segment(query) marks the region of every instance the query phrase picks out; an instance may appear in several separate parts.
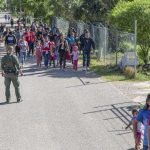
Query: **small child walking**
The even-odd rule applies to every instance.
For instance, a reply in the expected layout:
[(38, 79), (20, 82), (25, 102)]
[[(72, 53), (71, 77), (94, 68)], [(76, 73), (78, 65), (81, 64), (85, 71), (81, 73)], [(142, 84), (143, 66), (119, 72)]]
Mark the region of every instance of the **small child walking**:
[(78, 46), (73, 46), (72, 56), (73, 60), (73, 68), (76, 72), (78, 69), (78, 63), (79, 55)]
[[(138, 145), (135, 141), (135, 150), (140, 150), (143, 142), (144, 136), (144, 125), (140, 122), (139, 121), (137, 129), (138, 143), (139, 143)], [(128, 129), (132, 124), (133, 126), (133, 123), (136, 119), (138, 114), (138, 110), (137, 109), (133, 109), (132, 112), (133, 117), (132, 118), (130, 122), (125, 129)]]
[(55, 68), (55, 64), (56, 56), (56, 49), (57, 48), (53, 47), (50, 55), (50, 67), (53, 61), (53, 68)]
[(42, 57), (42, 48), (41, 41), (39, 39), (36, 44), (35, 55), (38, 68), (39, 67), (41, 67)]

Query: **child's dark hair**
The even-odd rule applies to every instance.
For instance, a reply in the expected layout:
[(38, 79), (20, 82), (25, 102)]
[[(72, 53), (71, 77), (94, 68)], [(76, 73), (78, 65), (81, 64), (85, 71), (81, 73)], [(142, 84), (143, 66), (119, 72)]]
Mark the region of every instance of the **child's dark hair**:
[(150, 101), (150, 94), (148, 94), (146, 99), (146, 103), (149, 99)]
[(150, 99), (150, 94), (148, 94), (146, 99), (146, 103), (143, 109), (146, 110), (148, 109), (149, 105), (147, 103)]
[(135, 115), (133, 114), (138, 113), (138, 110), (137, 109), (133, 109), (132, 111), (132, 115)]

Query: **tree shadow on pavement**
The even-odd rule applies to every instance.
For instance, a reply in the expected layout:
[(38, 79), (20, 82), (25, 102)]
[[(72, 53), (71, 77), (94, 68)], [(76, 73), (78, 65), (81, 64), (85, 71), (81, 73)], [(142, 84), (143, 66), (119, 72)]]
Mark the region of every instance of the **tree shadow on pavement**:
[[(104, 116), (103, 120), (106, 121), (116, 121), (114, 120), (119, 119), (121, 123), (122, 123), (126, 126), (128, 125), (131, 120), (132, 117), (131, 112), (136, 106), (136, 108), (138, 107), (135, 103), (131, 102), (122, 102), (124, 103), (119, 103), (107, 105), (97, 106), (98, 107), (93, 107), (93, 109), (99, 109), (97, 110), (92, 111), (84, 113), (83, 114), (85, 115), (99, 113), (103, 113), (103, 112), (107, 114), (108, 112), (110, 115), (110, 117), (105, 118)], [(117, 130), (110, 130), (107, 132), (127, 131), (123, 129), (119, 129)], [(130, 128), (131, 130), (133, 129), (131, 128)]]
[(82, 71), (82, 69), (83, 68), (79, 67), (78, 71), (73, 71), (71, 66), (67, 66), (66, 71), (61, 70), (58, 68), (54, 68), (52, 67), (47, 69), (44, 67), (42, 67), (40, 68), (35, 65), (33, 65), (25, 67), (21, 70), (23, 70), (24, 76), (32, 76), (37, 75), (39, 77), (48, 76), (46, 77), (61, 78), (68, 78), (77, 77), (98, 78), (98, 76), (94, 73), (89, 72), (91, 71)]
[[(59, 67), (54, 68), (52, 67), (51, 67), (47, 69), (43, 66), (41, 67), (37, 67), (35, 63), (35, 62), (31, 64), (27, 64), (27, 66), (23, 68), (24, 77), (25, 76), (30, 76), (45, 77), (43, 76), (54, 78), (71, 78), (75, 77), (79, 79), (80, 80), (82, 78), (87, 79), (85, 78), (93, 79), (97, 79), (102, 76), (97, 75), (95, 72), (87, 71), (83, 71), (81, 66), (79, 66), (78, 71), (73, 71), (72, 66), (72, 64), (67, 64), (66, 71), (60, 70)], [(71, 86), (66, 88), (71, 88), (87, 85), (100, 84), (110, 82), (114, 82), (112, 81), (98, 81), (98, 80), (95, 82), (87, 82), (82, 84), (84, 85)], [(32, 59), (31, 62), (33, 61)], [(122, 81), (124, 81), (123, 79)]]

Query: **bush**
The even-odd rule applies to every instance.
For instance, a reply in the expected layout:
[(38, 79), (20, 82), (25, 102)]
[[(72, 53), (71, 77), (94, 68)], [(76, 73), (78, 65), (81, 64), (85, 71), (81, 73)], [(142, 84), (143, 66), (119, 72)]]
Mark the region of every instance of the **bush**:
[(132, 67), (129, 66), (125, 68), (123, 72), (126, 78), (132, 79), (135, 78), (135, 69)]

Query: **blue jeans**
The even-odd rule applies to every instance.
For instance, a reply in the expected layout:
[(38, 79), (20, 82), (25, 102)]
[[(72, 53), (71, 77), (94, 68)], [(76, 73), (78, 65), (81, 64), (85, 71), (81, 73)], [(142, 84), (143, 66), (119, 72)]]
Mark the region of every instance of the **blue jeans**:
[(48, 66), (50, 59), (50, 53), (49, 51), (47, 55), (46, 52), (43, 52), (44, 62), (45, 67), (49, 67)]
[(83, 67), (89, 67), (90, 63), (90, 51), (88, 50), (83, 50)]
[(25, 59), (26, 61), (27, 52), (20, 52), (21, 58), (21, 62), (23, 66)]
[(143, 146), (143, 150), (148, 150), (148, 146), (144, 145)]

